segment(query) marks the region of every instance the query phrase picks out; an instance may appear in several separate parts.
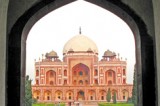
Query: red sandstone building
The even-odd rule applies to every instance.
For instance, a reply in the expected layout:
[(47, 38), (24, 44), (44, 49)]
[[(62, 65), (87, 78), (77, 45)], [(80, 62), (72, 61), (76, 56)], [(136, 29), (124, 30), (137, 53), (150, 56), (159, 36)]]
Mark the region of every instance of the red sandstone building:
[(57, 54), (54, 50), (49, 53), (46, 53), (45, 57), (40, 61), (35, 62), (35, 80), (36, 84), (32, 85), (32, 89), (33, 97), (37, 99), (39, 103), (40, 102), (54, 102), (58, 100), (65, 101), (85, 101), (83, 102), (92, 101), (106, 101), (106, 95), (109, 88), (111, 90), (111, 94), (113, 97), (114, 92), (116, 93), (117, 101), (126, 101), (128, 97), (132, 97), (132, 89), (133, 85), (126, 83), (127, 76), (126, 75), (127, 71), (126, 67), (127, 65), (126, 61), (120, 59), (115, 53), (108, 50), (104, 52), (101, 60), (99, 62), (98, 55), (98, 49), (96, 45), (92, 40), (85, 36), (80, 34), (75, 36), (66, 43), (63, 49), (63, 61), (59, 60)]

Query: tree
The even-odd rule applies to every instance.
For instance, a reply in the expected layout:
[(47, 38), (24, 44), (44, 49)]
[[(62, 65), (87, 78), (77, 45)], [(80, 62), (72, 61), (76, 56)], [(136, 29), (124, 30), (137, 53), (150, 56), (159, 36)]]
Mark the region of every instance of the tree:
[(113, 103), (116, 104), (117, 103), (116, 99), (117, 97), (116, 96), (116, 92), (114, 92), (113, 99)]
[(133, 103), (132, 98), (133, 97), (128, 97), (127, 102), (128, 103)]
[(30, 77), (27, 75), (25, 81), (25, 106), (32, 106), (32, 103), (37, 101), (34, 99), (32, 99), (32, 91), (31, 84), (32, 80), (28, 78)]
[(132, 101), (134, 104), (134, 106), (137, 106), (137, 74), (136, 65), (135, 63), (134, 70), (134, 74), (133, 83), (132, 96)]
[(109, 87), (107, 94), (107, 102), (110, 102), (111, 100), (111, 92)]

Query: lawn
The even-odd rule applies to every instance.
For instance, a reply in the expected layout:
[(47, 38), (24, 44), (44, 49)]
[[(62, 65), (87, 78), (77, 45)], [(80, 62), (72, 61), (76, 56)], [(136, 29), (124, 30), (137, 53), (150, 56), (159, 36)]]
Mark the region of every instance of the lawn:
[[(37, 104), (32, 104), (32, 106), (56, 106), (53, 103), (37, 103)], [(65, 104), (63, 103), (60, 104), (60, 106), (65, 106)], [(56, 105), (57, 106), (57, 105)]]
[(117, 104), (109, 103), (98, 103), (99, 106), (134, 106), (134, 104), (128, 103), (115, 103)]

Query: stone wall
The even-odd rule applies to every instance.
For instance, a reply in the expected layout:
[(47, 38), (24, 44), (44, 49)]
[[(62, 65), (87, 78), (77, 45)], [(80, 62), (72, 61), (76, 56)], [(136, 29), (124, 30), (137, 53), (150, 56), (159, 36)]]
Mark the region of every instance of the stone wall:
[(0, 104), (1, 106), (5, 106), (6, 102), (5, 103), (6, 99), (5, 96), (6, 98), (6, 64), (7, 66), (6, 61), (6, 35), (7, 19), (6, 21), (7, 17), (7, 13), (8, 7), (7, 9), (8, 5), (8, 0), (1, 0), (0, 3)]
[(156, 63), (155, 66), (157, 71), (156, 76), (157, 74), (157, 80), (156, 78), (157, 82), (157, 87), (155, 87), (159, 89), (157, 89), (158, 91), (158, 96), (157, 94), (158, 98), (158, 106), (160, 106), (160, 82), (159, 84), (160, 80), (160, 11), (159, 13), (160, 7), (160, 1), (158, 0), (153, 0), (153, 5), (154, 9), (153, 7), (154, 11), (154, 21), (155, 27), (154, 25), (155, 30), (154, 28), (155, 32), (155, 42), (154, 42), (156, 47), (153, 49), (156, 51), (155, 55), (155, 59)]

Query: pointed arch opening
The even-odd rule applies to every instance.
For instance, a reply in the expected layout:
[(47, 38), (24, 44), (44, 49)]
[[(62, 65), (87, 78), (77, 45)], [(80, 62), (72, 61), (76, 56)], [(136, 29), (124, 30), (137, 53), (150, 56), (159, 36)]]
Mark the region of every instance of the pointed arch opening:
[(72, 79), (73, 79), (73, 83), (75, 86), (77, 81), (79, 85), (85, 85), (89, 84), (90, 80), (90, 73), (89, 75), (90, 71), (90, 70), (88, 66), (82, 63), (80, 63), (76, 64), (74, 67), (73, 65), (72, 72), (72, 76), (73, 74)]
[(77, 93), (77, 100), (79, 100), (80, 101), (85, 99), (85, 92), (81, 90), (78, 92)]
[(106, 84), (110, 85), (115, 84), (116, 84), (116, 75), (115, 71), (111, 70), (107, 70), (105, 73), (105, 78)]
[(56, 83), (56, 72), (52, 70), (50, 70), (46, 72), (46, 84), (49, 85), (55, 85)]

